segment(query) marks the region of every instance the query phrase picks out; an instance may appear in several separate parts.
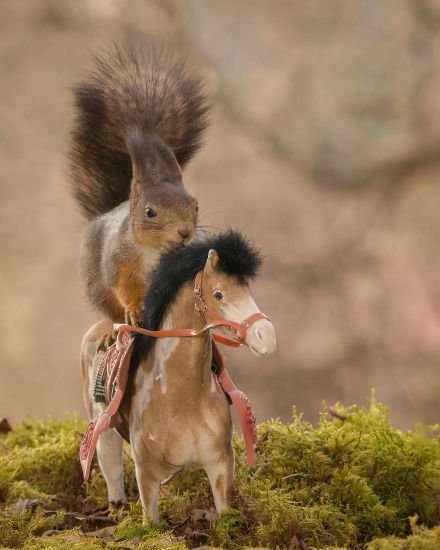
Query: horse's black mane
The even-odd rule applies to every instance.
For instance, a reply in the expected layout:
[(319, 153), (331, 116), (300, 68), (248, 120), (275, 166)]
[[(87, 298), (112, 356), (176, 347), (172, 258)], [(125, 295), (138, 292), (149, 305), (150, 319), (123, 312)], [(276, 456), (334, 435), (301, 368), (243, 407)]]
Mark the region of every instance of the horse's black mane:
[[(209, 250), (213, 249), (217, 252), (219, 259), (217, 267), (221, 272), (236, 276), (243, 281), (248, 281), (256, 276), (261, 265), (262, 259), (260, 252), (239, 232), (230, 229), (222, 233), (208, 237), (203, 241), (193, 243), (182, 249), (162, 254), (152, 275), (150, 286), (144, 301), (144, 315), (143, 324), (145, 328), (152, 330), (158, 330), (166, 310), (172, 303), (183, 284), (194, 279), (198, 271), (204, 268), (208, 255)], [(137, 368), (141, 359), (149, 352), (155, 342), (154, 338), (143, 335), (137, 334), (135, 340), (135, 344), (131, 366), (132, 371)]]

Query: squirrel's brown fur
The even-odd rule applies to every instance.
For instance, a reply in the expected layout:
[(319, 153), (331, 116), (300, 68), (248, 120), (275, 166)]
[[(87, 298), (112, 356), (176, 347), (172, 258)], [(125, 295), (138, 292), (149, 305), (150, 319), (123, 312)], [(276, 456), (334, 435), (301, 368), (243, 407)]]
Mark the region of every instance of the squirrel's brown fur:
[(198, 204), (183, 187), (181, 169), (199, 148), (202, 133), (207, 125), (207, 102), (200, 79), (192, 75), (184, 63), (174, 59), (161, 48), (150, 46), (146, 48), (128, 47), (124, 49), (116, 46), (103, 55), (95, 57), (95, 69), (83, 82), (74, 88), (76, 115), (72, 131), (69, 155), (73, 194), (83, 213), (90, 222), (86, 228), (82, 246), (81, 273), (88, 295), (92, 302), (114, 320), (126, 319), (137, 323), (141, 317), (140, 307), (146, 290), (148, 273), (159, 251), (184, 246), (192, 237), (196, 229)]

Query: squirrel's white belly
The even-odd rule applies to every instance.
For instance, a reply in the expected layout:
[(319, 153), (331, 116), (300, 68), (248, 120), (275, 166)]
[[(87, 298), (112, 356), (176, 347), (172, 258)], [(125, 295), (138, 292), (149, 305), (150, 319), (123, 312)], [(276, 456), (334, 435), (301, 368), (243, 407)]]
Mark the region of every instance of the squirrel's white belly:
[(147, 276), (151, 271), (155, 267), (161, 252), (157, 248), (143, 247), (142, 248), (143, 266), (144, 272)]

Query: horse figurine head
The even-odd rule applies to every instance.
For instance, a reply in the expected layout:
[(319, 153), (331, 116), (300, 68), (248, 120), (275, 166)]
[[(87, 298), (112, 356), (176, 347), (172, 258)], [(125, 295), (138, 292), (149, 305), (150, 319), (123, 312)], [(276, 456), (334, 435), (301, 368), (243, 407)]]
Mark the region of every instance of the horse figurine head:
[[(249, 284), (257, 275), (262, 263), (260, 251), (254, 247), (237, 231), (230, 230), (193, 243), (175, 252), (163, 254), (152, 276), (149, 290), (145, 297), (143, 326), (157, 331), (162, 321), (165, 311), (185, 284), (190, 289), (189, 298), (195, 308), (188, 306), (185, 310), (185, 326), (198, 327), (205, 321), (211, 321), (222, 318), (244, 326), (247, 330), (242, 332), (245, 336), (243, 341), (255, 355), (264, 356), (273, 353), (276, 348), (275, 330), (270, 320), (261, 313), (252, 296)], [(137, 341), (134, 363), (141, 355), (145, 357), (155, 340), (146, 336)], [(200, 294), (194, 298), (194, 284), (199, 273)], [(250, 326), (246, 326), (247, 320), (257, 314), (261, 314), (258, 319), (253, 318)], [(198, 306), (201, 297), (207, 310)]]
[[(136, 334), (130, 368), (130, 395), (126, 398), (124, 433), (129, 435), (141, 500), (145, 515), (158, 520), (157, 502), (160, 484), (188, 464), (198, 464), (204, 468), (210, 480), (217, 512), (229, 508), (234, 466), (231, 413), (227, 397), (212, 370), (213, 359), (212, 336), (207, 328), (218, 327), (238, 345), (245, 344), (257, 356), (266, 356), (275, 351), (276, 342), (273, 324), (259, 309), (254, 300), (249, 286), (261, 264), (261, 255), (240, 233), (230, 230), (175, 251), (163, 254), (152, 276), (144, 304), (143, 326), (154, 335)], [(108, 429), (100, 438), (97, 446), (98, 460), (107, 483), (109, 500), (125, 500), (121, 450), (122, 440), (118, 433)], [(85, 396), (87, 409), (92, 417), (103, 410), (104, 404), (95, 402), (91, 391), (102, 356), (99, 351), (93, 355), (93, 343), (98, 342), (109, 328), (108, 324), (100, 328), (95, 325), (83, 340), (82, 361), (85, 380)]]
[[(260, 311), (254, 300), (245, 276), (238, 273), (231, 275), (225, 270), (216, 249), (210, 249), (203, 271), (200, 271), (196, 277), (195, 289), (196, 297), (200, 302), (196, 307), (203, 319), (207, 320), (211, 317), (213, 321), (223, 319), (234, 322), (238, 329), (236, 336), (239, 343), (247, 345), (253, 354), (257, 356), (265, 356), (275, 352), (276, 345), (275, 330), (269, 318)], [(222, 330), (232, 332), (234, 328), (227, 325)]]

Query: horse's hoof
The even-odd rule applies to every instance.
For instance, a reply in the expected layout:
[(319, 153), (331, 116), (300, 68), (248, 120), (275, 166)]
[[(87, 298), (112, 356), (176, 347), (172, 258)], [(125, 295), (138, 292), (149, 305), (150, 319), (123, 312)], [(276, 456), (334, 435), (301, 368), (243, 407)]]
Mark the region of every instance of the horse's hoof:
[(113, 501), (109, 502), (109, 510), (117, 510), (124, 509), (129, 507), (127, 500), (124, 500), (120, 499), (122, 500)]

